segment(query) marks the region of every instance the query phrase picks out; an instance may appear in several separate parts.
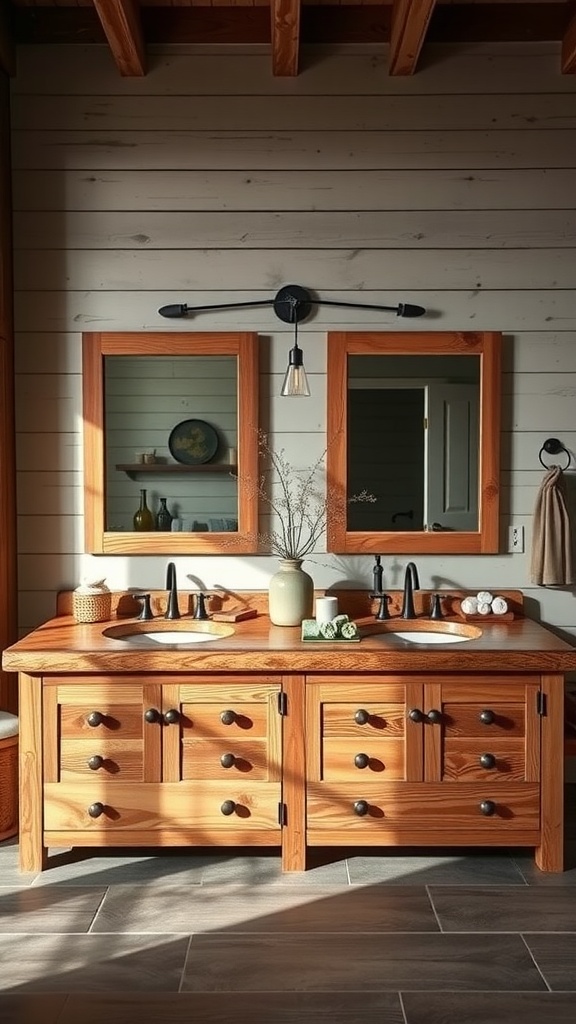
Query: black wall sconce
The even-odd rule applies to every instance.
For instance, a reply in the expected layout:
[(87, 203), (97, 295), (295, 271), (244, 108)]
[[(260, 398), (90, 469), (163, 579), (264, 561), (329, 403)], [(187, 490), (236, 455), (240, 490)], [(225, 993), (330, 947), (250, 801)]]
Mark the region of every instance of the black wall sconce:
[(262, 306), (272, 306), (277, 317), (284, 322), (294, 324), (294, 344), (289, 354), (289, 360), (281, 392), (282, 396), (308, 396), (310, 392), (303, 362), (303, 354), (298, 344), (298, 324), (309, 316), (313, 306), (321, 305), (395, 312), (399, 316), (407, 318), (419, 317), (425, 314), (425, 308), (418, 305), (403, 303), (393, 306), (360, 303), (332, 300), (314, 299), (304, 287), (296, 285), (286, 285), (278, 291), (276, 295), (269, 299), (199, 306), (190, 306), (186, 304), (171, 304), (160, 307), (158, 313), (167, 318), (180, 318), (196, 313), (210, 310)]

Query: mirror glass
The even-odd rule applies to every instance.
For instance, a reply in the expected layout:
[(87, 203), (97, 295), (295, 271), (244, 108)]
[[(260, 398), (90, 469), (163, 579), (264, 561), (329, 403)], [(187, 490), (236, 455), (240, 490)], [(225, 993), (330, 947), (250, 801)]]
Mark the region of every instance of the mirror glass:
[[(500, 336), (493, 333), (346, 333), (329, 334), (328, 357), (328, 474), (333, 495), (328, 530), (329, 550), (341, 552), (384, 551), (399, 552), (491, 552), (498, 550), (498, 511), (500, 372)], [(371, 500), (356, 500), (367, 492)]]
[(84, 335), (84, 417), (87, 550), (95, 552), (175, 553), (179, 551), (238, 552), (253, 551), (256, 543), (257, 415), (257, 337), (253, 335), (200, 335), (167, 333), (160, 335)]
[(106, 356), (104, 368), (105, 444), (106, 474), (105, 529), (113, 532), (134, 530), (134, 513), (139, 509), (140, 489), (146, 489), (146, 504), (153, 517), (156, 529), (189, 532), (227, 531), (236, 532), (238, 528), (237, 423), (237, 378), (235, 358), (231, 356), (172, 356), (162, 358), (139, 356)]
[[(480, 357), (376, 355), (372, 357), (351, 356), (348, 363), (348, 410), (347, 482), (352, 495), (368, 489), (376, 498), (376, 502), (350, 502), (347, 509), (347, 530), (368, 531), (478, 530), (478, 512)], [(366, 443), (370, 439), (382, 438), (384, 443)]]

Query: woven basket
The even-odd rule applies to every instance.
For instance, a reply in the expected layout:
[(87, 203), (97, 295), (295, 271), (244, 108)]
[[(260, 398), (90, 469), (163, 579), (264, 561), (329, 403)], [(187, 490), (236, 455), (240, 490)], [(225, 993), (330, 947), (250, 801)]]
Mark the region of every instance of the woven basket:
[(73, 592), (73, 615), (77, 622), (97, 622), (110, 619), (111, 615), (111, 594), (108, 592), (100, 594), (84, 594)]
[(0, 741), (0, 842), (12, 837), (18, 833), (18, 735), (14, 735)]

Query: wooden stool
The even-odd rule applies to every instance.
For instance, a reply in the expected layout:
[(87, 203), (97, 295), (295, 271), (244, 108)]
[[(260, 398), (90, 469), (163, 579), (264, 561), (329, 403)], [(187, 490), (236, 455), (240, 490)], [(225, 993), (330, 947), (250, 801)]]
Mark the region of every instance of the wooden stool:
[(18, 833), (18, 716), (0, 710), (0, 842), (14, 836)]

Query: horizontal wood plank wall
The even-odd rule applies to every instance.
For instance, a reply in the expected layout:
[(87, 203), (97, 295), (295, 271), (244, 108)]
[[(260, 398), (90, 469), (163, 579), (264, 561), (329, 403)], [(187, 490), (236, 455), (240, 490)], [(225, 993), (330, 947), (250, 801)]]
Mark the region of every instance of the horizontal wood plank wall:
[[(385, 54), (370, 46), (304, 51), (301, 74), (295, 79), (272, 78), (267, 47), (153, 47), (145, 79), (119, 78), (104, 47), (22, 47), (13, 88), (13, 133), (19, 498), (20, 624), (24, 630), (53, 613), (55, 590), (74, 586), (95, 560), (82, 556), (80, 331), (170, 329), (156, 309), (169, 301), (199, 304), (269, 298), (285, 283), (296, 282), (326, 298), (389, 304), (419, 302), (432, 313), (417, 328), (504, 331), (501, 546), (505, 551), (509, 523), (525, 526), (525, 554), (473, 557), (418, 557), (422, 586), (518, 588), (527, 593), (526, 612), (576, 637), (574, 593), (532, 587), (529, 574), (532, 509), (543, 471), (537, 456), (545, 437), (557, 436), (576, 453), (576, 306), (576, 218), (573, 199), (576, 153), (575, 76), (558, 75), (559, 49), (550, 43), (457, 48), (429, 46), (416, 76), (390, 78)], [(278, 398), (292, 331), (266, 308), (207, 313), (176, 325), (191, 330), (258, 329), (261, 339), (262, 423), (296, 466), (310, 464), (324, 449), (326, 333), (328, 329), (410, 329), (411, 323), (386, 314), (320, 307), (299, 332), (314, 397), (307, 401)], [(179, 559), (178, 573), (229, 586), (265, 589), (276, 560), (255, 557)], [(104, 558), (97, 561), (114, 587), (163, 585), (164, 560)], [(371, 586), (370, 557), (331, 557), (321, 553), (308, 566), (318, 588), (348, 578), (358, 586)], [(385, 585), (400, 585), (405, 557), (386, 559)], [(567, 475), (570, 493), (576, 492), (576, 473)]]

